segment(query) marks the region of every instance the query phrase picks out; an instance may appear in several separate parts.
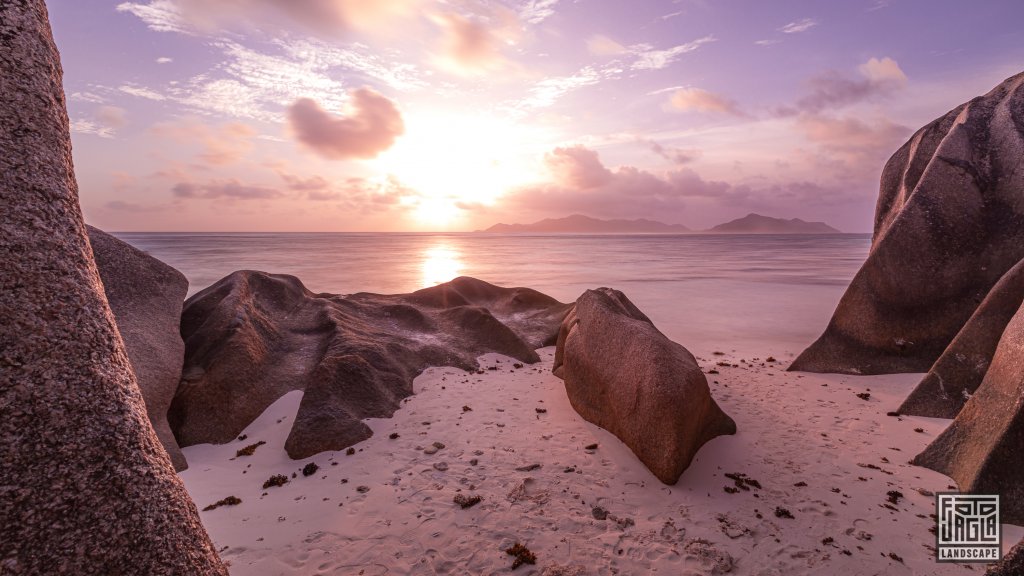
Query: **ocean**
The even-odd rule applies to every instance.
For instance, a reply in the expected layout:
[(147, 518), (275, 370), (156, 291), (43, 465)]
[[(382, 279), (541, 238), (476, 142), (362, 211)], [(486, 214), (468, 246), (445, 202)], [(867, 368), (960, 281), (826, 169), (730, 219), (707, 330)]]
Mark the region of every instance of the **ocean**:
[(181, 271), (190, 280), (190, 296), (236, 270), (247, 269), (298, 276), (310, 291), (343, 294), (359, 292), (394, 293), (408, 292), (465, 275), (503, 286), (529, 286), (567, 303), (589, 288), (605, 286), (622, 290), (665, 334), (698, 355), (720, 350), (761, 357), (771, 354), (783, 359), (798, 353), (822, 332), (842, 294), (869, 251), (869, 234), (813, 235), (514, 235), (456, 233), (116, 233), (118, 237)]

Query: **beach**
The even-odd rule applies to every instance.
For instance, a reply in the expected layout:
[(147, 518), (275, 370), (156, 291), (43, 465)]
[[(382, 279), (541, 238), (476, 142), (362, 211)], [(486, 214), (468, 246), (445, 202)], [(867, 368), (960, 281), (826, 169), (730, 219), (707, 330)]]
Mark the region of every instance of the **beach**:
[[(570, 406), (561, 381), (549, 372), (555, 348), (541, 349), (541, 363), (516, 368), (512, 359), (491, 354), (479, 358), (483, 373), (432, 367), (415, 380), (415, 392), (391, 418), (369, 420), (374, 436), (354, 446), (354, 453), (326, 452), (305, 460), (290, 461), (282, 447), (302, 392), (289, 392), (244, 430), (245, 440), (184, 448), (191, 468), (180, 474), (199, 509), (231, 495), (243, 502), (200, 513), (202, 520), (232, 574), (725, 574), (752, 575), (819, 574), (960, 574), (983, 567), (934, 562), (934, 493), (955, 489), (948, 477), (907, 463), (947, 425), (947, 420), (888, 416), (920, 378), (914, 374), (859, 377), (784, 372), (787, 356), (768, 363), (771, 347), (758, 356), (742, 358), (732, 353), (698, 355), (708, 377), (715, 399), (737, 422), (739, 433), (708, 441), (675, 486), (662, 485), (612, 434), (582, 420)], [(513, 558), (503, 551), (519, 541), (536, 555), (536, 564), (511, 569)], [(1004, 524), (1004, 547), (1021, 539), (1024, 529)], [(261, 489), (263, 482), (276, 473), (290, 477), (285, 486)], [(480, 496), (480, 503), (464, 509), (453, 501), (457, 495)], [(252, 456), (235, 456), (238, 449), (262, 441)], [(301, 470), (312, 461), (319, 469), (308, 477)], [(445, 446), (430, 455), (423, 451), (436, 443)]]

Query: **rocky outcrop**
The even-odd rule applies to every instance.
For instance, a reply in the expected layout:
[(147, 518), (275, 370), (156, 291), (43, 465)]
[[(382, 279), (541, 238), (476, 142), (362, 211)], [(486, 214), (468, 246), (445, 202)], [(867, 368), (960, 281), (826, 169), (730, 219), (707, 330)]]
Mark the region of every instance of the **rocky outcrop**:
[(285, 446), (291, 458), (301, 459), (326, 450), (341, 450), (372, 435), (363, 418), (391, 416), (402, 399), (412, 394), (412, 379), (428, 366), (454, 366), (469, 370), (478, 370), (476, 356), (495, 351), (529, 363), (540, 360), (533, 348), (553, 342), (568, 306), (527, 288), (502, 288), (471, 278), (459, 278), (448, 283), (404, 295), (355, 294), (348, 296), (310, 293), (296, 277), (241, 270), (193, 296), (184, 305), (181, 332), (187, 346), (183, 378), (169, 412), (169, 420), (180, 445), (229, 442), (272, 403), (290, 390), (305, 391)]
[(1024, 302), (1024, 260), (1009, 270), (992, 289), (981, 304), (933, 366), (925, 377), (899, 407), (898, 412), (903, 414), (951, 419), (955, 417), (983, 380), (1004, 330), (1008, 323)]
[(950, 426), (913, 460), (914, 464), (935, 470), (953, 478), (962, 492), (1000, 495), (1001, 521), (1016, 524), (1024, 521), (1024, 408), (1024, 311), (1019, 310), (1004, 331), (990, 366), (981, 384)]
[(1024, 170), (1019, 170), (1024, 153), (1024, 74), (1009, 78), (987, 94), (962, 105), (921, 129), (889, 159), (882, 174), (871, 252), (841, 300), (824, 334), (795, 360), (790, 370), (860, 374), (927, 371), (951, 342), (998, 280), (1024, 256)]
[(666, 338), (642, 312), (619, 291), (602, 288), (585, 292), (562, 322), (558, 335), (554, 373), (564, 380), (567, 395), (574, 409), (585, 419), (609, 431), (625, 443), (660, 481), (674, 485), (702, 445), (716, 436), (735, 433), (736, 425), (713, 400), (705, 377), (693, 356), (682, 346)]
[(0, 2), (0, 252), (0, 448), (0, 572), (6, 574), (163, 574), (226, 575), (195, 509), (147, 419), (145, 407), (103, 291), (87, 238), (78, 201), (59, 60), (43, 0)]
[(87, 225), (88, 235), (105, 294), (113, 314), (145, 403), (148, 416), (156, 434), (178, 471), (185, 470), (187, 464), (165, 417), (180, 381), (185, 347), (180, 334), (180, 319), (183, 302), (188, 290), (188, 281), (179, 271), (102, 231)]
[(1024, 572), (1024, 541), (1017, 544), (1003, 557), (1001, 561), (993, 565), (985, 572), (985, 576), (1021, 576)]

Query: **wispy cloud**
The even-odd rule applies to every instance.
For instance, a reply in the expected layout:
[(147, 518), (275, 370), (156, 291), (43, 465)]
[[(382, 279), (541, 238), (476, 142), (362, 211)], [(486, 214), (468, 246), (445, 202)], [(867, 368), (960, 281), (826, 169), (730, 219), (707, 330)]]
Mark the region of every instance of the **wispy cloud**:
[(525, 22), (533, 24), (538, 24), (555, 14), (555, 7), (559, 0), (528, 0), (519, 11), (519, 17)]
[(196, 184), (188, 182), (180, 182), (172, 187), (172, 192), (175, 197), (185, 199), (224, 199), (247, 200), (262, 200), (278, 198), (284, 195), (281, 191), (270, 187), (242, 183), (235, 179), (217, 180), (201, 184)]
[(118, 87), (119, 91), (133, 96), (156, 101), (160, 101), (168, 99), (166, 95), (151, 89), (144, 87), (132, 85), (122, 85)]
[(185, 34), (194, 34), (194, 28), (182, 13), (181, 8), (177, 3), (171, 0), (153, 0), (147, 4), (136, 2), (124, 2), (116, 6), (117, 12), (129, 13), (139, 18), (152, 30), (159, 32), (169, 32)]
[(513, 106), (520, 109), (544, 108), (551, 105), (565, 95), (580, 88), (597, 84), (607, 79), (616, 77), (621, 70), (616, 68), (603, 69), (592, 66), (588, 66), (571, 75), (546, 78), (538, 82), (529, 89), (529, 95)]
[(788, 34), (802, 33), (818, 25), (819, 22), (811, 18), (805, 18), (800, 20), (791, 22), (777, 29), (781, 32)]
[(143, 21), (150, 29), (160, 32), (171, 32), (192, 35), (218, 35), (228, 30), (249, 29), (283, 28), (294, 25), (322, 35), (334, 36), (354, 30), (373, 30), (387, 25), (395, 19), (412, 13), (419, 0), (240, 0), (213, 2), (206, 0), (150, 0), (146, 2), (122, 2), (115, 8), (119, 12), (130, 13)]
[(727, 114), (742, 117), (747, 116), (739, 107), (736, 102), (722, 95), (698, 88), (691, 88), (677, 89), (671, 96), (670, 105), (677, 110)]
[(643, 44), (630, 47), (632, 53), (636, 56), (636, 60), (632, 63), (631, 68), (635, 70), (651, 70), (662, 69), (670, 65), (680, 56), (697, 50), (704, 45), (716, 41), (714, 35), (708, 35), (701, 38), (663, 50), (658, 50), (649, 45)]

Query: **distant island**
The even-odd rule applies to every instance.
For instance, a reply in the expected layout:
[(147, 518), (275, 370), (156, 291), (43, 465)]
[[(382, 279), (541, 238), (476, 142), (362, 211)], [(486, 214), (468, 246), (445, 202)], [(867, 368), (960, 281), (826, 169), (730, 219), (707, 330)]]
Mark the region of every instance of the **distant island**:
[(822, 222), (809, 222), (796, 218), (787, 220), (751, 213), (746, 216), (713, 227), (706, 232), (712, 233), (733, 234), (835, 234), (842, 232)]
[(546, 219), (530, 224), (496, 224), (482, 231), (490, 233), (521, 233), (525, 232), (560, 233), (684, 233), (692, 231), (685, 226), (677, 224), (669, 224), (645, 219), (627, 220), (622, 219), (602, 220), (576, 214), (567, 217), (554, 219)]
[(836, 234), (840, 231), (822, 222), (808, 222), (797, 218), (787, 219), (775, 218), (752, 213), (744, 217), (724, 223), (703, 231), (695, 231), (681, 224), (671, 224), (645, 219), (626, 220), (622, 219), (603, 220), (577, 214), (562, 218), (551, 218), (528, 224), (508, 224), (500, 223), (476, 232), (490, 233), (587, 233), (610, 234), (632, 233), (665, 234), (698, 233), (733, 234)]

